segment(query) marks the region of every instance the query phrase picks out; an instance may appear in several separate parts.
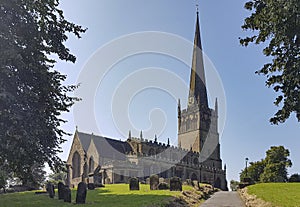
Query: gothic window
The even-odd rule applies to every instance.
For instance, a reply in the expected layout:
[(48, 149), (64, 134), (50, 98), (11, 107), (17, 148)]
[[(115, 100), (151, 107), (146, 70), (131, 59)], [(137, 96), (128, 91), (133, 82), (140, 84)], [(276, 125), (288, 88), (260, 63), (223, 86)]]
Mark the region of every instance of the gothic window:
[(154, 156), (155, 154), (155, 152), (153, 148), (151, 148), (148, 153), (149, 156)]
[(78, 152), (77, 151), (73, 154), (72, 163), (72, 178), (75, 178), (80, 177), (81, 160), (81, 158)]
[(188, 130), (192, 127), (189, 125), (191, 125), (190, 121), (191, 123), (190, 119), (187, 119), (186, 124), (186, 130)]
[(89, 173), (93, 172), (94, 168), (94, 159), (92, 155), (89, 160)]
[(191, 173), (190, 178), (193, 182), (193, 180), (198, 180), (197, 175), (195, 173)]
[(198, 158), (194, 158), (193, 163), (195, 165), (199, 164), (198, 163)]

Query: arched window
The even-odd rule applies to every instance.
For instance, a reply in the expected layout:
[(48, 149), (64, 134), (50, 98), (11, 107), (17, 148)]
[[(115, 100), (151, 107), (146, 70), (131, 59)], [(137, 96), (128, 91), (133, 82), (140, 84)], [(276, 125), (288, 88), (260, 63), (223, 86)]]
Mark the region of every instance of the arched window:
[(80, 172), (81, 164), (81, 158), (78, 152), (77, 151), (73, 154), (72, 163), (72, 178), (75, 178), (80, 177), (80, 173), (82, 172)]
[(148, 153), (149, 156), (154, 156), (155, 154), (155, 152), (153, 148), (151, 148)]
[(92, 173), (94, 170), (94, 159), (92, 155), (89, 160), (89, 173)]
[(193, 160), (193, 164), (196, 165), (198, 164), (198, 158), (194, 158)]
[(193, 182), (193, 180), (198, 180), (197, 175), (196, 174), (192, 172), (190, 176), (190, 178)]

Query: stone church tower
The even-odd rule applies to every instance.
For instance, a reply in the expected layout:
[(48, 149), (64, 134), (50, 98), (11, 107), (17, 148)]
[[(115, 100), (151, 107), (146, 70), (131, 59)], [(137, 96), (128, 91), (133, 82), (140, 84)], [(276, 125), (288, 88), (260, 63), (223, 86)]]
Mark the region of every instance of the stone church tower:
[(208, 100), (203, 59), (202, 47), (200, 34), (199, 15), (197, 10), (197, 15), (195, 32), (193, 53), (190, 80), (189, 94), (187, 108), (182, 110), (181, 111), (180, 99), (178, 102), (178, 144), (181, 148), (198, 152), (203, 156), (201, 162), (213, 167), (222, 168), (222, 162), (220, 158), (220, 150), (218, 128), (218, 113), (217, 98), (215, 104), (215, 109), (210, 109), (208, 105)]

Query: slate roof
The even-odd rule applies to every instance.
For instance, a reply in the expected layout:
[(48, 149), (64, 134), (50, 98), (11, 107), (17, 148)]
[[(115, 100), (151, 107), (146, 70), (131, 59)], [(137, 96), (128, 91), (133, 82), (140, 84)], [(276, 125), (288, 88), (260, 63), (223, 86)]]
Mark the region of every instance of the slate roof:
[(127, 154), (132, 151), (132, 149), (130, 145), (126, 142), (117, 140), (110, 138), (95, 135), (91, 134), (87, 134), (82, 132), (77, 132), (79, 138), (84, 150), (87, 152), (90, 145), (92, 138), (95, 145), (100, 156), (100, 157), (109, 158), (117, 160), (126, 160), (126, 154)]

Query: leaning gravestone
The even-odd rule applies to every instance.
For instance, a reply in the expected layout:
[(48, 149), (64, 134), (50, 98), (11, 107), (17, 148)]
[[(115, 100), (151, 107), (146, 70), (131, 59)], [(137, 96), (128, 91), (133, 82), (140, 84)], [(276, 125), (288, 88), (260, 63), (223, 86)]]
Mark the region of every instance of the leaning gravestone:
[(157, 187), (159, 183), (159, 179), (157, 175), (151, 175), (150, 178), (150, 190), (157, 190)]
[(54, 186), (52, 183), (47, 183), (47, 187), (46, 187), (48, 194), (49, 192), (49, 197), (52, 198), (54, 198), (55, 195)]
[(84, 182), (80, 182), (78, 185), (77, 193), (76, 198), (76, 204), (85, 204), (86, 199), (87, 187), (85, 183)]
[(170, 191), (182, 191), (182, 183), (180, 178), (178, 177), (172, 177), (170, 180)]
[(64, 193), (65, 185), (61, 182), (59, 182), (58, 185), (58, 198), (59, 200), (64, 199)]
[(135, 178), (130, 178), (129, 181), (129, 189), (132, 190), (139, 190), (139, 182), (138, 178), (133, 177)]
[(192, 182), (192, 186), (197, 190), (200, 190), (200, 182), (197, 180), (193, 180)]
[(64, 202), (68, 202), (71, 203), (71, 191), (69, 187), (67, 186), (65, 186), (64, 191), (64, 199), (63, 197), (64, 201)]

